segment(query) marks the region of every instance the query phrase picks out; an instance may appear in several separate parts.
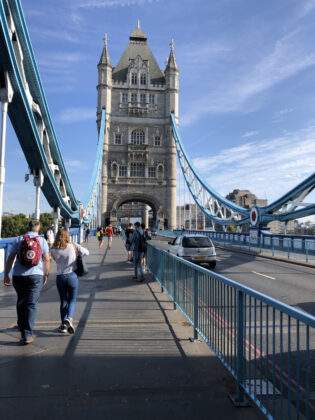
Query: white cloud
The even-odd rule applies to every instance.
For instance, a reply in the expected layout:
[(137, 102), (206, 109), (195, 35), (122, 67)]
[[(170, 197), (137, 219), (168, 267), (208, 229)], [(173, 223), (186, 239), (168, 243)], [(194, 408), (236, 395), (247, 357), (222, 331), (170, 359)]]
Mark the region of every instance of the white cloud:
[(83, 9), (96, 8), (104, 8), (121, 7), (125, 7), (137, 5), (141, 5), (146, 3), (150, 3), (157, 2), (160, 0), (83, 0), (85, 1), (80, 1), (79, 5), (77, 6)]
[(294, 108), (285, 108), (275, 112), (275, 113), (272, 119), (272, 122), (274, 123), (283, 122), (286, 117), (286, 116), (294, 111)]
[(63, 123), (64, 124), (71, 124), (79, 122), (88, 121), (92, 121), (96, 119), (96, 112), (95, 108), (82, 107), (78, 107), (76, 108), (68, 108), (61, 111), (57, 118), (59, 122)]
[(266, 194), (269, 200), (273, 200), (282, 195), (315, 171), (314, 155), (315, 151), (315, 125), (286, 135), (271, 139), (266, 139), (259, 142), (255, 141), (238, 146), (223, 150), (217, 154), (206, 157), (194, 158), (194, 164), (210, 185), (224, 195), (236, 188), (249, 189), (259, 197), (264, 198)]
[(248, 131), (244, 133), (241, 137), (244, 138), (249, 138), (255, 136), (259, 134), (259, 131), (257, 130), (250, 130), (252, 131)]
[(79, 171), (77, 170), (83, 171), (87, 170), (88, 166), (86, 162), (80, 160), (72, 159), (65, 159), (65, 164), (68, 173), (76, 173)]
[(201, 118), (212, 113), (225, 113), (255, 109), (255, 105), (251, 104), (251, 109), (248, 105), (249, 101), (257, 99), (258, 95), (270, 89), (277, 84), (296, 75), (302, 71), (310, 67), (315, 65), (315, 52), (307, 51), (298, 39), (299, 31), (296, 30), (280, 38), (274, 45), (270, 53), (264, 56), (252, 63), (248, 62), (246, 66), (234, 64), (233, 68), (233, 72), (225, 74), (223, 78), (221, 76), (216, 80), (212, 80), (208, 83), (209, 89), (205, 83), (203, 97), (198, 90), (199, 97), (190, 101), (189, 110), (183, 115), (182, 124), (187, 126), (193, 124)]
[(302, 18), (309, 14), (310, 13), (315, 10), (315, 0), (305, 0), (300, 3), (299, 8), (298, 14), (298, 18)]

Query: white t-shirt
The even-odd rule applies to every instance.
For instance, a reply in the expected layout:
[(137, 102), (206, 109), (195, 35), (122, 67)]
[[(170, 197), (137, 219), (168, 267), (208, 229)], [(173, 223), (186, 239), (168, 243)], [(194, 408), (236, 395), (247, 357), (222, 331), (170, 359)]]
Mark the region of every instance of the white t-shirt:
[(69, 274), (76, 269), (76, 260), (77, 254), (75, 248), (76, 247), (78, 252), (79, 252), (83, 255), (89, 255), (89, 250), (75, 243), (69, 243), (65, 249), (52, 248), (50, 251), (52, 256), (56, 263), (57, 267), (57, 275), (64, 274)]
[(53, 244), (54, 242), (55, 237), (54, 232), (52, 229), (48, 229), (46, 233), (47, 237), (47, 241), (49, 244)]

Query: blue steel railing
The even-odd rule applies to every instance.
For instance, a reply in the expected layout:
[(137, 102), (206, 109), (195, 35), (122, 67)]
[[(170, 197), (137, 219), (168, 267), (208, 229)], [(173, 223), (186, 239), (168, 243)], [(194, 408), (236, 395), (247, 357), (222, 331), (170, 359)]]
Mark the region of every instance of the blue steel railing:
[(242, 403), (245, 392), (266, 416), (271, 419), (281, 419), (314, 418), (315, 414), (314, 388), (315, 348), (314, 335), (315, 317), (238, 283), (148, 244), (147, 259), (148, 268), (154, 277), (193, 326), (194, 338), (201, 336), (235, 378), (238, 385), (237, 402)]

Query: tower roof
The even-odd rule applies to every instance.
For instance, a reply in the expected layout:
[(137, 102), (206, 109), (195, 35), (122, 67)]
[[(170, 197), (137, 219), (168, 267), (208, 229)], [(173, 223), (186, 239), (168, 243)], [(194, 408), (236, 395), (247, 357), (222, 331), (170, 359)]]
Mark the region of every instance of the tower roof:
[(147, 40), (147, 36), (142, 30), (140, 25), (140, 21), (138, 18), (137, 25), (137, 26), (132, 32), (129, 39), (132, 41), (145, 41)]
[(111, 66), (110, 58), (109, 54), (108, 45), (108, 36), (106, 33), (103, 40), (104, 42), (103, 50), (100, 58), (99, 65), (107, 65)]
[(113, 72), (113, 80), (124, 82), (127, 78), (128, 69), (131, 61), (136, 59), (139, 55), (141, 59), (148, 62), (148, 66), (151, 82), (156, 83), (165, 83), (165, 77), (151, 51), (147, 43), (147, 37), (140, 27), (140, 23), (138, 20), (138, 25), (132, 33), (129, 39), (129, 43)]

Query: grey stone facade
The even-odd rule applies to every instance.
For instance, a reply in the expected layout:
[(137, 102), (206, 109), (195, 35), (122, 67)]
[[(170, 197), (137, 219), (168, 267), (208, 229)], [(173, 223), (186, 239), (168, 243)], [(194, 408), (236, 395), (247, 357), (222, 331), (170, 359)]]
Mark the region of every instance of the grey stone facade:
[(99, 127), (102, 107), (106, 107), (107, 121), (107, 130), (105, 134), (102, 179), (101, 213), (103, 222), (109, 219), (115, 223), (118, 209), (122, 204), (134, 202), (145, 203), (152, 208), (155, 220), (171, 229), (176, 227), (176, 152), (170, 124), (170, 113), (174, 112), (178, 120), (179, 73), (172, 46), (165, 72), (161, 71), (147, 44), (147, 37), (139, 26), (132, 33), (127, 47), (116, 67), (111, 66), (106, 39), (98, 68), (99, 77), (98, 90), (97, 121)]

